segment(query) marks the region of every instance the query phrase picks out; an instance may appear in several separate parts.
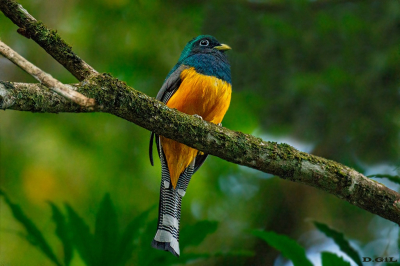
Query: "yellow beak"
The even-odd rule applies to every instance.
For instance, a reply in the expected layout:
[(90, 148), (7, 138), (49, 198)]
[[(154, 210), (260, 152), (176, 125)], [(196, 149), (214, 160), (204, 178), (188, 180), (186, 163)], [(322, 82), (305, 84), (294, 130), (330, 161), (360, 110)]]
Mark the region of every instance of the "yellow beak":
[(214, 48), (218, 50), (225, 51), (225, 50), (229, 50), (233, 49), (229, 46), (225, 44), (221, 44), (220, 46), (215, 46)]

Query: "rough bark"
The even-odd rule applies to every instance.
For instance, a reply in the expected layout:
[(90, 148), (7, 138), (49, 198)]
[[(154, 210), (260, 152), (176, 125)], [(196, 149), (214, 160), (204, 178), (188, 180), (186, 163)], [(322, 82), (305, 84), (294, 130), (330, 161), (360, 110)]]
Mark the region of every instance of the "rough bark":
[[(212, 124), (197, 118), (169, 108), (157, 100), (129, 87), (124, 83), (106, 74), (101, 74), (78, 85), (78, 91), (85, 95), (94, 98), (98, 104), (97, 111), (111, 113), (156, 133), (178, 141), (192, 147), (234, 163), (250, 167), (268, 173), (279, 176), (284, 179), (309, 185), (326, 191), (359, 207), (381, 216), (396, 223), (400, 224), (400, 195), (379, 183), (368, 178), (350, 168), (336, 162), (299, 151), (286, 144), (264, 141), (259, 138)], [(1, 82), (0, 87), (0, 108), (18, 110), (38, 112), (87, 112), (88, 110), (66, 100), (61, 96), (46, 89), (42, 89), (38, 85)]]
[[(379, 215), (400, 225), (400, 194), (375, 181), (370, 179), (348, 167), (336, 162), (299, 151), (288, 145), (265, 141), (259, 138), (212, 124), (192, 116), (181, 113), (168, 107), (155, 99), (135, 90), (108, 74), (92, 74), (76, 86), (78, 92), (95, 99), (96, 105), (94, 110), (113, 114), (147, 129), (233, 163), (250, 167), (268, 173), (279, 176), (284, 179), (305, 184), (321, 189), (372, 213)], [(87, 112), (88, 110), (68, 101), (58, 94), (54, 93), (40, 85), (18, 83), (0, 82), (0, 108), (36, 112)], [(60, 39), (51, 43), (45, 49), (52, 51), (61, 51), (65, 42)], [(72, 69), (70, 73), (81, 73), (82, 64), (66, 64)], [(0, 0), (0, 9), (9, 9), (10, 0)], [(37, 23), (28, 21), (26, 28), (30, 28), (29, 23)]]
[(22, 111), (55, 113), (64, 112), (92, 112), (95, 110), (91, 107), (83, 107), (74, 103), (41, 84), (19, 83), (0, 81), (0, 109), (6, 109)]
[(51, 30), (45, 26), (42, 22), (38, 21), (32, 16), (19, 4), (15, 1), (11, 0), (0, 0), (0, 9), (13, 23), (20, 27), (17, 31), (24, 36), (33, 40), (38, 44), (49, 54), (62, 65), (80, 81), (81, 81), (88, 77), (97, 73), (94, 69), (75, 54), (72, 49), (59, 35), (56, 30)]
[(94, 100), (86, 97), (75, 90), (72, 86), (64, 84), (54, 78), (50, 75), (28, 61), (1, 41), (0, 42), (0, 54), (4, 56), (18, 66), (44, 85), (68, 99), (82, 106), (86, 106), (87, 107), (96, 105), (95, 104)]

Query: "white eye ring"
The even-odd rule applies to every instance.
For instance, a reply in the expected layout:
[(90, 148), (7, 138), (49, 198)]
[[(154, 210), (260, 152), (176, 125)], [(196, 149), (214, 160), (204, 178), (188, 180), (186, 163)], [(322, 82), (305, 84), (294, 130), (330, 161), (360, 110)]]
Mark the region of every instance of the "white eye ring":
[(207, 40), (201, 40), (200, 42), (200, 46), (208, 46), (209, 45), (209, 41)]

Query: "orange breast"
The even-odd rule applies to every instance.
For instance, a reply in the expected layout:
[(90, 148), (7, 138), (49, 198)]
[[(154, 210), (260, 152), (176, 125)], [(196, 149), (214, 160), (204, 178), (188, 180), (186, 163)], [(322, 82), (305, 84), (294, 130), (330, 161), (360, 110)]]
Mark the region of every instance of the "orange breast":
[[(221, 122), (229, 106), (231, 98), (231, 85), (224, 81), (215, 77), (208, 76), (197, 73), (194, 68), (189, 68), (181, 72), (181, 78), (182, 82), (179, 88), (167, 103), (167, 106), (191, 115), (197, 114), (207, 121), (217, 124)], [(196, 156), (198, 151), (185, 145), (161, 136), (161, 143), (167, 162), (173, 187), (175, 188), (180, 175), (188, 166)]]

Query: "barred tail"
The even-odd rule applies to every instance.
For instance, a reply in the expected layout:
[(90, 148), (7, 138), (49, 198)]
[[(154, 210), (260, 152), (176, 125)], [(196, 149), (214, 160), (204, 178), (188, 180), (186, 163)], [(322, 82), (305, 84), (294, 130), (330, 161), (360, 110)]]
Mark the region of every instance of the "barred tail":
[(162, 168), (162, 177), (160, 191), (159, 214), (157, 232), (155, 237), (152, 242), (152, 247), (159, 249), (168, 251), (178, 257), (180, 256), (179, 239), (179, 230), (181, 210), (181, 205), (182, 197), (185, 195), (187, 187), (194, 170), (194, 161), (190, 164), (180, 176), (175, 190), (172, 185), (166, 161), (162, 149), (160, 149), (161, 153), (160, 155)]

